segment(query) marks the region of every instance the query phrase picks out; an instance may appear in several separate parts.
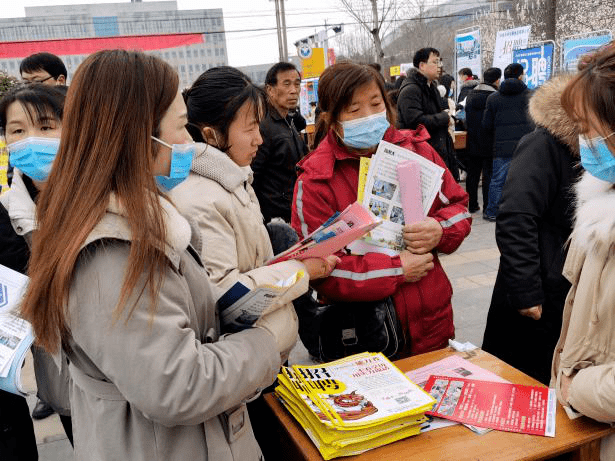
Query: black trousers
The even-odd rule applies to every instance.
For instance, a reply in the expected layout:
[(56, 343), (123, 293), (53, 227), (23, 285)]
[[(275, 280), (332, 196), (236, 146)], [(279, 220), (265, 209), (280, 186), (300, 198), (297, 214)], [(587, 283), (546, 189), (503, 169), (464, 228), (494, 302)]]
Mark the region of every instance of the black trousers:
[(489, 186), (492, 173), (492, 157), (484, 157), (468, 156), (466, 159), (467, 174), (466, 181), (466, 190), (469, 195), (469, 209), (476, 212), (479, 208), (478, 199), (478, 187), (482, 172), (482, 190), (483, 212), (487, 207)]
[(5, 391), (0, 391), (0, 459), (3, 461), (34, 461), (38, 460), (38, 454), (33, 424), (27, 403), (25, 398)]

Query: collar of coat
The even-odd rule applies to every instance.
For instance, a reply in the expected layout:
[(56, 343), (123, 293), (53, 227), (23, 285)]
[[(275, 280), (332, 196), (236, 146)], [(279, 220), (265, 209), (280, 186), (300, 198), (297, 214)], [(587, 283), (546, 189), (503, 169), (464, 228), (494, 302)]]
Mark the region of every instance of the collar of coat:
[(544, 128), (554, 136), (569, 147), (574, 154), (578, 156), (579, 148), (578, 137), (579, 133), (575, 125), (569, 117), (561, 104), (561, 95), (568, 82), (572, 79), (572, 75), (560, 75), (551, 79), (535, 91), (530, 100), (529, 107), (529, 113), (535, 124)]
[(250, 196), (246, 189), (245, 184), (252, 184), (253, 178), (253, 173), (250, 167), (240, 167), (225, 153), (208, 144), (206, 150), (194, 159), (192, 165), (191, 170), (195, 173), (201, 176), (212, 180), (219, 184), (230, 193), (235, 194), (242, 204), (246, 205), (250, 200)]
[(14, 229), (17, 234), (23, 236), (33, 231), (36, 226), (36, 207), (34, 202), (23, 179), (21, 171), (15, 168), (11, 188), (4, 194), (0, 197), (0, 201), (7, 211)]
[[(182, 253), (187, 249), (191, 238), (191, 229), (188, 222), (177, 210), (170, 202), (163, 197), (159, 196), (159, 202), (162, 208), (162, 214), (164, 221), (166, 233), (166, 243), (163, 251), (175, 268), (178, 269)], [(98, 240), (110, 238), (127, 241), (132, 241), (132, 234), (126, 216), (124, 208), (117, 198), (115, 194), (111, 193), (106, 213), (94, 228), (82, 245), (82, 249), (91, 243)]]
[[(336, 161), (343, 161), (351, 159), (355, 160), (360, 158), (359, 154), (350, 152), (338, 143), (336, 138), (331, 129), (328, 134), (322, 141), (316, 149), (301, 160), (297, 165), (300, 172), (309, 170), (313, 179), (328, 179), (332, 178)], [(398, 130), (393, 127), (389, 127), (382, 140), (398, 145), (406, 145), (409, 143), (420, 143), (428, 140), (430, 136), (426, 129), (421, 125), (415, 130)]]
[(609, 251), (615, 243), (615, 189), (613, 184), (596, 178), (585, 171), (582, 178), (576, 185), (576, 205), (575, 224), (572, 237), (578, 246), (584, 248), (587, 252), (591, 250), (598, 253)]

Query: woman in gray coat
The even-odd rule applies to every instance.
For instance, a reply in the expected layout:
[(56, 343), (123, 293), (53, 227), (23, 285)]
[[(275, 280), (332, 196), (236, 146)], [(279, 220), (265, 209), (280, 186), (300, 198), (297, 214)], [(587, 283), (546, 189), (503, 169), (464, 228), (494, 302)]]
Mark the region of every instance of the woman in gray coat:
[(77, 70), (67, 96), (64, 124), (59, 150), (45, 188), (39, 197), (37, 213), (39, 228), (33, 239), (29, 285), (21, 312), (33, 325), (39, 344), (53, 354), (62, 348), (70, 359), (71, 395), (76, 460), (165, 460), (262, 460), (244, 404), (273, 381), (281, 363), (280, 353), (296, 340), (297, 327), (291, 311), (286, 306), (260, 318), (253, 328), (220, 339), (212, 287), (198, 253), (189, 223), (178, 213), (157, 183), (169, 189), (186, 178), (197, 144), (188, 144), (186, 108), (178, 88), (178, 75), (165, 61), (137, 52), (109, 50), (92, 54)]

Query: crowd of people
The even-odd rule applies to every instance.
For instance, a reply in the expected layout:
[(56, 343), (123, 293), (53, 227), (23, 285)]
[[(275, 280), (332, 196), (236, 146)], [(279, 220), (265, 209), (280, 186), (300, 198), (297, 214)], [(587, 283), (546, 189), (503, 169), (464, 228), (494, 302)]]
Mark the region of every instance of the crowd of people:
[[(395, 359), (444, 348), (455, 335), (451, 284), (437, 255), (456, 251), (471, 231), (473, 214), (482, 209), (483, 219), (495, 222), (495, 235), (501, 258), (481, 347), (557, 391), (558, 399), (568, 412), (607, 422), (615, 422), (612, 333), (613, 267), (615, 184), (615, 43), (582, 58), (577, 74), (557, 76), (532, 93), (524, 83), (522, 65), (486, 69), (480, 81), (469, 68), (459, 69), (459, 96), (455, 99), (456, 79), (443, 73), (439, 50), (427, 47), (416, 51), (411, 72), (391, 86), (375, 66), (342, 61), (327, 68), (320, 77), (314, 137), (309, 144), (301, 132), (306, 123), (297, 110), (302, 75), (292, 63), (280, 62), (269, 69), (263, 89), (234, 67), (209, 68), (189, 88), (181, 89), (176, 71), (162, 59), (136, 51), (108, 50), (93, 53), (79, 67), (67, 87), (67, 71), (59, 58), (46, 52), (23, 59), (20, 70), (24, 83), (9, 90), (0, 101), (0, 128), (7, 144), (12, 172), (10, 189), (0, 196), (0, 264), (30, 276), (20, 315), (31, 323), (37, 340), (32, 350), (39, 400), (35, 416), (58, 413), (77, 460), (258, 460), (279, 458), (267, 428), (262, 399), (300, 336), (309, 348), (317, 324), (310, 318), (323, 304), (392, 301), (405, 341)], [(445, 169), (440, 190), (424, 220), (403, 226), (403, 251), (356, 252), (345, 248), (325, 258), (294, 259), (268, 265), (268, 261), (357, 200), (360, 158), (373, 156), (381, 140), (406, 148)], [(221, 324), (216, 302), (239, 281), (249, 289), (284, 279), (299, 271), (305, 275), (248, 329), (228, 332)], [(0, 391), (0, 452), (3, 460), (34, 460), (38, 458), (32, 422), (25, 398)], [(615, 439), (608, 437), (602, 443), (601, 460), (615, 457)], [(467, 148), (455, 149), (455, 127), (467, 130)], [(482, 178), (482, 204), (477, 192)]]

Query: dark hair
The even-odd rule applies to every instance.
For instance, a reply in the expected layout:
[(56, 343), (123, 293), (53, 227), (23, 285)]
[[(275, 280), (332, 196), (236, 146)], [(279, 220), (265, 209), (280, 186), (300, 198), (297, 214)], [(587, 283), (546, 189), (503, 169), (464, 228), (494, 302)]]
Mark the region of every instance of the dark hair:
[(394, 84), (394, 89), (400, 89), (407, 77), (402, 75), (397, 78)]
[(377, 63), (372, 63), (368, 64), (370, 67), (374, 68), (377, 72), (381, 73), (382, 69), (382, 68), (381, 64)]
[(437, 49), (429, 47), (425, 47), (427, 48), (422, 48), (418, 50), (415, 54), (413, 58), (413, 63), (414, 67), (418, 69), (420, 63), (427, 63), (431, 54), (433, 54), (439, 57), (441, 55)]
[(202, 128), (209, 127), (215, 130), (220, 150), (226, 151), (231, 147), (227, 144), (229, 128), (240, 108), (247, 102), (251, 101), (256, 119), (259, 123), (265, 110), (263, 91), (253, 84), (249, 77), (237, 69), (229, 66), (210, 68), (198, 77), (191, 87), (183, 92), (187, 108), (189, 124), (187, 128), (194, 141), (205, 142), (202, 132)]
[(445, 98), (446, 96), (447, 98), (451, 87), (451, 85), (454, 80), (452, 76), (448, 74), (444, 74), (438, 79), (438, 83), (442, 85), (446, 90)]
[[(579, 71), (569, 83), (564, 90), (561, 97), (562, 106), (573, 121), (578, 124), (581, 133), (585, 133), (591, 128), (600, 128), (605, 132), (601, 134), (605, 136), (615, 131), (615, 115), (613, 111), (615, 104), (615, 40), (595, 52), (584, 56), (580, 59), (578, 65)], [(615, 136), (611, 136), (606, 140), (612, 151), (615, 151)], [(590, 116), (601, 125), (597, 127), (592, 126)]]
[(473, 77), (473, 73), (471, 69), (466, 67), (461, 69), (458, 72), (459, 75), (467, 76), (471, 78)]
[(30, 73), (42, 70), (50, 74), (52, 78), (57, 79), (62, 75), (67, 77), (67, 70), (62, 60), (58, 56), (45, 52), (29, 55), (20, 63), (20, 75), (24, 72)]
[(39, 123), (50, 118), (60, 121), (62, 120), (65, 96), (66, 98), (67, 87), (63, 86), (51, 86), (38, 83), (27, 85), (19, 85), (10, 89), (0, 100), (0, 131), (3, 135), (6, 129), (7, 121), (6, 117), (9, 106), (15, 102), (19, 102), (22, 106), (31, 122), (35, 122)]
[(485, 83), (489, 84), (493, 84), (502, 77), (502, 72), (500, 68), (495, 67), (491, 67), (486, 70), (483, 74), (483, 79)]
[(400, 90), (398, 89), (392, 89), (387, 92), (387, 95), (390, 101), (393, 106), (397, 107), (397, 104), (399, 96)]
[(505, 68), (504, 73), (504, 78), (506, 79), (513, 78), (517, 78), (522, 75), (523, 75), (524, 71), (524, 70), (523, 66), (519, 63), (511, 63)]
[(266, 75), (265, 82), (266, 85), (275, 86), (277, 85), (277, 78), (279, 73), (284, 72), (291, 70), (296, 70), (299, 74), (299, 72), (295, 65), (291, 63), (287, 62), (279, 62), (272, 66), (268, 71)]
[(395, 127), (396, 113), (386, 93), (383, 77), (374, 68), (367, 65), (356, 64), (351, 62), (342, 62), (326, 68), (319, 79), (318, 94), (318, 107), (322, 110), (316, 127), (314, 139), (315, 148), (325, 136), (333, 125), (338, 122), (339, 115), (342, 110), (351, 104), (354, 93), (359, 88), (374, 81), (380, 90), (385, 104), (388, 122)]

